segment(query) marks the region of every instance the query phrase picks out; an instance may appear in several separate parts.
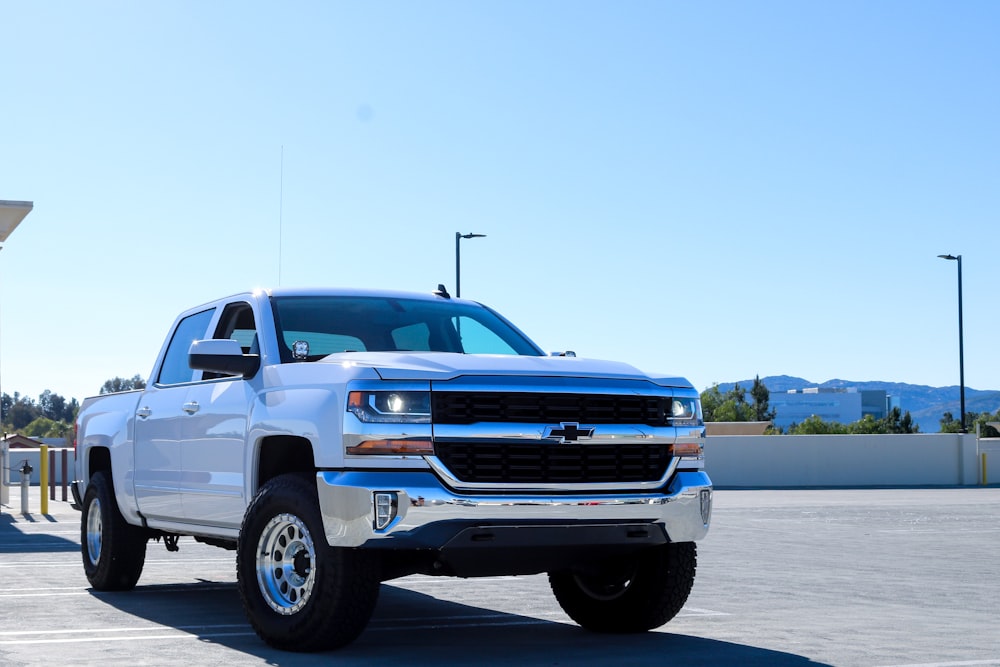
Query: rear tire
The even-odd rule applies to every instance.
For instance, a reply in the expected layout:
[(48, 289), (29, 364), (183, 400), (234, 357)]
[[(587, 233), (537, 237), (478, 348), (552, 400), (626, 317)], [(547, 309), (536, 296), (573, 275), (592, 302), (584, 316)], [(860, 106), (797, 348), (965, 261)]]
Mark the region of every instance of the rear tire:
[(120, 513), (116, 500), (110, 471), (98, 471), (91, 478), (84, 497), (81, 521), (81, 548), (84, 570), (88, 580), (96, 591), (122, 591), (134, 588), (142, 572), (146, 551), (147, 535), (142, 529), (128, 524)]
[(696, 567), (696, 548), (693, 542), (667, 544), (645, 549), (630, 557), (608, 564), (597, 574), (586, 574), (570, 571), (553, 572), (549, 574), (550, 585), (560, 606), (575, 621), (587, 630), (606, 633), (634, 633), (647, 631), (665, 624), (679, 612), (686, 601), (694, 582)]
[(319, 510), (315, 478), (289, 474), (270, 479), (259, 491), (246, 511), (238, 542), (237, 563), (238, 584), (245, 612), (256, 633), (269, 645), (283, 650), (308, 652), (334, 649), (350, 643), (363, 632), (375, 608), (380, 584), (376, 562), (362, 550), (329, 547)]

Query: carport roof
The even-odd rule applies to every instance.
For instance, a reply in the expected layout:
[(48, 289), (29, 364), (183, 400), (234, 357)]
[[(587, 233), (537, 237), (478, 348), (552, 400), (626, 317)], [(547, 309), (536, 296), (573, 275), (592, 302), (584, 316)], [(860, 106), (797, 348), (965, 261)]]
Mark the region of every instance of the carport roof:
[(26, 201), (16, 201), (0, 200), (0, 243), (5, 242), (8, 237), (24, 218), (33, 209), (33, 203)]

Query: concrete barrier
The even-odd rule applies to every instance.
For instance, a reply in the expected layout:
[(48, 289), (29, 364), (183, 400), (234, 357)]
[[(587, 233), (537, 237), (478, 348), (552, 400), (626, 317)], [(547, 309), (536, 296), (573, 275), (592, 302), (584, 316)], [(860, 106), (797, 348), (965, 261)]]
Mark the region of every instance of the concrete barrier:
[(982, 483), (982, 454), (986, 453), (988, 481), (1000, 484), (1000, 439), (978, 439), (975, 434), (940, 434), (884, 435), (711, 436), (706, 440), (706, 467), (716, 487), (725, 488), (867, 487), (904, 486), (970, 486)]
[[(40, 449), (15, 448), (8, 450), (6, 460), (0, 461), (0, 466), (14, 469), (9, 471), (4, 471), (0, 478), (4, 481), (8, 481), (12, 487), (19, 487), (21, 478), (18, 470), (25, 459), (33, 469), (31, 476), (31, 485), (38, 485), (40, 481)], [(68, 483), (73, 480), (75, 460), (72, 448), (55, 448), (50, 447), (47, 451), (55, 453), (55, 465), (49, 472), (49, 478), (57, 485), (61, 485), (63, 480), (62, 453), (64, 449), (68, 451), (67, 459), (66, 482)]]
[[(916, 434), (912, 435), (829, 435), (735, 436), (713, 435), (706, 438), (706, 468), (715, 485), (720, 488), (881, 487), (904, 486), (975, 486), (983, 483), (984, 477), (992, 485), (1000, 485), (1000, 438), (979, 439), (973, 434)], [(39, 449), (12, 449), (0, 464), (16, 470), (0, 476), (14, 487), (20, 484), (20, 475), (16, 471), (26, 458), (33, 469), (32, 484), (40, 484)], [(63, 483), (62, 449), (52, 449), (55, 453), (55, 466), (49, 473), (56, 487)], [(73, 481), (75, 456), (69, 449), (67, 458), (66, 483)]]
[(980, 441), (980, 483), (985, 484), (1000, 485), (1000, 438), (994, 438)]

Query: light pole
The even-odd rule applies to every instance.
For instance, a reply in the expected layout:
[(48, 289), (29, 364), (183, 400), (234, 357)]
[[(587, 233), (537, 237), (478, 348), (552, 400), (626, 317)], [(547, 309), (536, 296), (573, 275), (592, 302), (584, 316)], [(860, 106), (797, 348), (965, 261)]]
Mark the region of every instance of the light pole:
[(959, 355), (960, 377), (960, 404), (961, 416), (960, 420), (961, 426), (960, 433), (967, 433), (966, 422), (964, 368), (963, 318), (962, 297), (962, 255), (955, 256), (949, 254), (937, 256), (946, 260), (957, 261), (958, 277), (958, 311), (959, 333)]
[(483, 238), (487, 235), (474, 233), (462, 234), (456, 231), (455, 238), (455, 246), (456, 288), (456, 298), (460, 298), (461, 294), (460, 285), (460, 242), (462, 239)]

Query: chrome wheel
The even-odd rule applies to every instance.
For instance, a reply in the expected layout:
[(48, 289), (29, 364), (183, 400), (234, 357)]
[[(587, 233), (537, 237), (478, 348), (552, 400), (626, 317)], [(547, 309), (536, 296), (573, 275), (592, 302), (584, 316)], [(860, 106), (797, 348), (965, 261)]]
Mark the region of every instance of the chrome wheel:
[(119, 591), (130, 590), (136, 585), (144, 565), (148, 532), (141, 527), (128, 524), (120, 513), (116, 500), (110, 470), (102, 470), (94, 473), (91, 477), (82, 501), (83, 510), (80, 522), (80, 539), (82, 563), (88, 581), (97, 591)]
[(316, 551), (309, 531), (301, 519), (293, 514), (279, 514), (270, 520), (262, 532), (258, 541), (256, 571), (258, 584), (264, 599), (273, 610), (283, 615), (292, 615), (299, 611), (310, 599), (316, 578)]
[(91, 500), (88, 510), (86, 528), (87, 555), (92, 565), (97, 566), (100, 561), (103, 537), (103, 524), (101, 516), (101, 504), (99, 498), (95, 497)]

